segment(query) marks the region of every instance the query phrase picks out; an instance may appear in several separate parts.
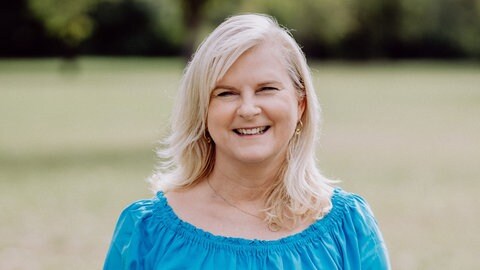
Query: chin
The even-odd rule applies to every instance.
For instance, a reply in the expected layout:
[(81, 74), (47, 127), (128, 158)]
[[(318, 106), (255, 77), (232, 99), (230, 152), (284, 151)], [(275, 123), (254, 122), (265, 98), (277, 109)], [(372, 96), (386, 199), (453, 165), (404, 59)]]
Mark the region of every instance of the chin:
[(261, 164), (266, 162), (275, 160), (278, 155), (273, 154), (259, 153), (254, 153), (256, 154), (251, 153), (249, 154), (245, 154), (238, 157), (239, 160), (246, 164), (254, 165), (257, 164)]

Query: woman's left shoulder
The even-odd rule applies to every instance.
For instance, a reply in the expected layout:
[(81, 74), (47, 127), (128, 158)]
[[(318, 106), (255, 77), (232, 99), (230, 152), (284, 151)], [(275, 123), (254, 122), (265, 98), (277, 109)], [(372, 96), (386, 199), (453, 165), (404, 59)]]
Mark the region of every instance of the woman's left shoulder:
[(388, 254), (384, 239), (380, 230), (376, 219), (367, 201), (361, 196), (357, 194), (348, 192), (336, 187), (332, 196), (333, 210), (331, 210), (341, 217), (341, 231), (349, 245), (351, 250), (357, 250), (359, 259), (363, 269), (390, 269)]
[(335, 188), (333, 193), (332, 200), (333, 207), (341, 208), (348, 214), (359, 214), (363, 216), (368, 217), (374, 218), (374, 215), (369, 204), (365, 198), (355, 193), (348, 192), (340, 188)]
[(346, 191), (340, 188), (335, 188), (332, 198), (332, 202), (333, 208), (331, 212), (333, 216), (335, 216), (342, 228), (347, 231), (349, 231), (344, 233), (352, 233), (359, 238), (372, 238), (378, 239), (379, 243), (384, 241), (379, 228), (378, 223), (370, 206), (366, 200), (360, 195)]

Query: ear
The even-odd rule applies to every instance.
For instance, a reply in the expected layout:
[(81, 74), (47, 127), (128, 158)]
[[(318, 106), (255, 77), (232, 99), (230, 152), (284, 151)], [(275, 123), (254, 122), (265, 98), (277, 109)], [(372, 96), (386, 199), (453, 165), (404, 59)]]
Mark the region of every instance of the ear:
[(306, 96), (304, 96), (299, 100), (298, 101), (298, 117), (297, 122), (301, 120), (302, 117), (306, 107)]

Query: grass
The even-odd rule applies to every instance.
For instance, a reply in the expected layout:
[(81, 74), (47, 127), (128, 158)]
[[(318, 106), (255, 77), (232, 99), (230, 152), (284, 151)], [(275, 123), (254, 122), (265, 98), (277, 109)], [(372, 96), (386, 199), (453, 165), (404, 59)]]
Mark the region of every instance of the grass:
[[(66, 65), (57, 60), (0, 60), (0, 221), (0, 269), (100, 269), (119, 213), (125, 205), (137, 199), (151, 196), (145, 180), (153, 170), (155, 160), (153, 149), (168, 125), (168, 116), (182, 70), (182, 62), (175, 59), (127, 59), (85, 58), (72, 65)], [(324, 117), (323, 132), (318, 150), (320, 164), (327, 176), (341, 180), (344, 189), (362, 194), (372, 206), (387, 242), (394, 269), (473, 269), (477, 264), (477, 254), (480, 249), (480, 210), (478, 206), (480, 143), (480, 72), (478, 65), (470, 63), (401, 62), (356, 64), (346, 63), (314, 63), (314, 75)]]

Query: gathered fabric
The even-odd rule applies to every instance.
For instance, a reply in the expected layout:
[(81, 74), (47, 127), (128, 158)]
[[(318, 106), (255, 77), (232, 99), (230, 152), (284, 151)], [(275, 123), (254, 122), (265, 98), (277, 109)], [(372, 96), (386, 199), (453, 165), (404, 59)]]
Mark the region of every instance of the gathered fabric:
[(276, 240), (258, 240), (214, 235), (180, 219), (171, 208), (162, 192), (158, 192), (154, 198), (135, 202), (126, 208), (120, 215), (104, 265), (104, 270), (119, 270), (196, 269), (328, 269), (390, 269), (386, 246), (370, 207), (362, 197), (336, 188), (332, 196), (332, 209), (327, 215), (315, 222), (302, 232)]

